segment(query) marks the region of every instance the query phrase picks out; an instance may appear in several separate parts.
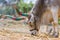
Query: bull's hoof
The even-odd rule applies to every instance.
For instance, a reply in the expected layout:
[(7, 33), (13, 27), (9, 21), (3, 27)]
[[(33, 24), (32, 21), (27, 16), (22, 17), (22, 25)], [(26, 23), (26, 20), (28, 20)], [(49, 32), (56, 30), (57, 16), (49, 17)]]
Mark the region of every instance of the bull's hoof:
[(55, 32), (53, 36), (56, 38), (58, 38), (59, 37), (59, 33), (57, 33)]
[(37, 34), (37, 30), (29, 30), (31, 31), (31, 35), (36, 35)]

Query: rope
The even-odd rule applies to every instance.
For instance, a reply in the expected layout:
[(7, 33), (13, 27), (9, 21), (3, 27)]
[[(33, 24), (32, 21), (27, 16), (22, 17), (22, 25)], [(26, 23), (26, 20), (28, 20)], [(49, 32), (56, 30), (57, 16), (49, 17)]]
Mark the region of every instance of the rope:
[(18, 18), (8, 15), (7, 17), (11, 18), (12, 19), (17, 21), (25, 19), (23, 18)]
[(28, 17), (26, 16), (30, 16), (26, 13), (24, 13), (20, 12), (17, 8), (16, 10), (18, 15), (24, 16)]

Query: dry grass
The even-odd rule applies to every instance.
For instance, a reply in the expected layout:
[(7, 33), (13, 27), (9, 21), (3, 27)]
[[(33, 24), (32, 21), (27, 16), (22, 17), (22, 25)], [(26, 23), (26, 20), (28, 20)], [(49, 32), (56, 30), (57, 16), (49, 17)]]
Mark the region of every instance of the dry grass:
[(1, 28), (0, 26), (0, 40), (60, 40), (60, 38), (49, 38), (48, 35), (44, 34), (45, 33), (41, 33), (37, 36), (34, 36), (30, 35), (30, 33), (28, 25), (24, 25), (22, 22), (24, 21), (17, 21), (9, 20), (11, 21), (7, 20), (8, 21), (4, 20), (3, 23), (1, 20), (0, 23), (1, 23), (5, 26), (1, 26), (0, 24)]

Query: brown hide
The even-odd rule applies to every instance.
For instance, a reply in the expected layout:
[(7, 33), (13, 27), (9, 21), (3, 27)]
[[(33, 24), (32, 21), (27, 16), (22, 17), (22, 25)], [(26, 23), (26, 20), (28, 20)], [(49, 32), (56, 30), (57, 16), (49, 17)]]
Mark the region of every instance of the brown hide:
[[(58, 0), (53, 0), (53, 2), (50, 1), (52, 0), (37, 0), (34, 6), (33, 7), (31, 12), (34, 16), (33, 20), (34, 18), (34, 20), (33, 24), (32, 29), (38, 30), (38, 32), (41, 26), (40, 25), (44, 24), (45, 25), (49, 24), (53, 21), (54, 21), (53, 18), (53, 14), (52, 16), (53, 11), (52, 13), (50, 8), (52, 7), (50, 6), (55, 6), (53, 7), (58, 6), (59, 8), (58, 13), (57, 13), (59, 17), (60, 15), (60, 1)], [(59, 24), (57, 24), (55, 27), (55, 29), (54, 31), (57, 33), (58, 36), (58, 31), (56, 31), (57, 28), (56, 27), (59, 27), (57, 25)], [(48, 1), (47, 3), (45, 2)], [(49, 9), (47, 8), (50, 7)], [(32, 25), (31, 23), (30, 25)], [(55, 36), (54, 34), (53, 36)], [(53, 23), (55, 24), (54, 22)], [(54, 28), (53, 27), (53, 29), (54, 29)]]
[[(43, 17), (42, 18), (42, 24), (47, 24), (52, 22), (53, 20), (52, 14), (50, 10), (46, 10), (44, 13)], [(60, 7), (58, 10), (58, 18), (60, 18)]]
[(47, 25), (53, 21), (53, 19), (51, 11), (47, 9), (44, 13), (43, 18), (42, 16), (41, 24), (46, 25)]

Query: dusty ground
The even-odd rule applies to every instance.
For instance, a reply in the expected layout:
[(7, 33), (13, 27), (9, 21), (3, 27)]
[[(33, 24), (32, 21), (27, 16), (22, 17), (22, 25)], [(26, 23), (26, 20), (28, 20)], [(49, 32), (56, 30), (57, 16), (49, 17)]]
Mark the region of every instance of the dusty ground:
[[(24, 21), (17, 21), (9, 20), (5, 19), (7, 20), (0, 20), (0, 40), (60, 40), (60, 38), (49, 38), (47, 37), (49, 36), (45, 37), (46, 36), (43, 32), (41, 35), (35, 36), (30, 35), (29, 26), (26, 24), (24, 24)], [(44, 36), (41, 36), (42, 35)]]

